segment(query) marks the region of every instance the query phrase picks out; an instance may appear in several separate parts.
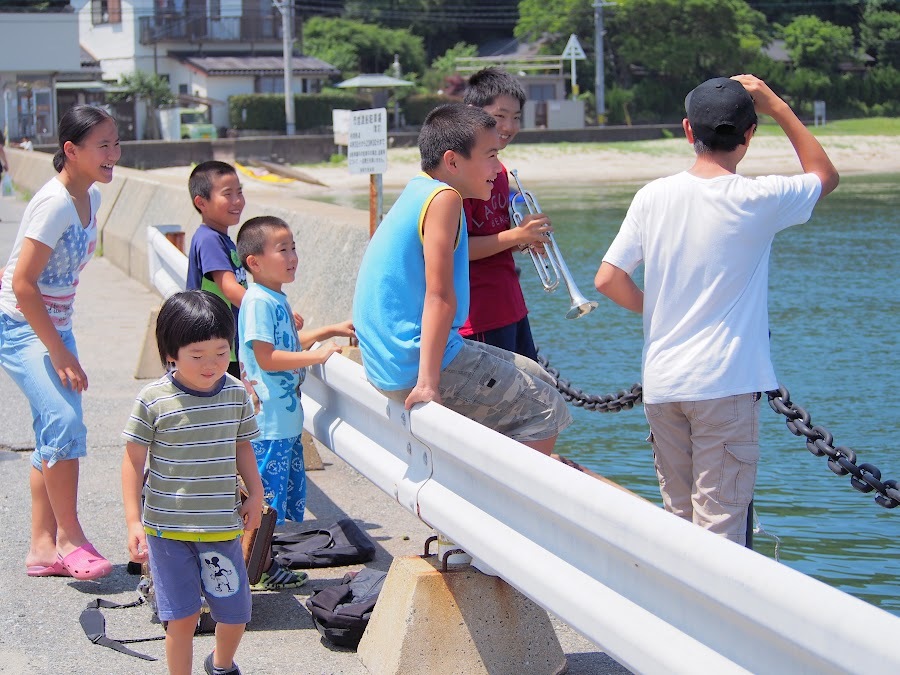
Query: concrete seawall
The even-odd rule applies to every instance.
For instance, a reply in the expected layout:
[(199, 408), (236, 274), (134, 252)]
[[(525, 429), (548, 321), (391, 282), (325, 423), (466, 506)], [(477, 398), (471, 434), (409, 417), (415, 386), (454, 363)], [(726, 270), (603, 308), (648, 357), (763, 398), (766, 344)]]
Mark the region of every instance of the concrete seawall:
[[(122, 141), (123, 155), (118, 165), (147, 170), (175, 166), (184, 166), (209, 159), (245, 163), (254, 160), (273, 161), (279, 163), (316, 163), (328, 161), (339, 149), (334, 143), (333, 134), (305, 134), (287, 137), (282, 135), (264, 135), (206, 140), (154, 141)], [(517, 135), (516, 145), (534, 143), (598, 143), (649, 140), (682, 135), (681, 124), (590, 127), (578, 129), (524, 129)], [(418, 131), (395, 131), (388, 132), (388, 146), (394, 148), (417, 146)], [(41, 145), (38, 150), (51, 152), (56, 149), (51, 145)]]
[[(300, 258), (300, 265), (297, 282), (285, 288), (292, 306), (303, 315), (309, 328), (350, 319), (357, 270), (368, 240), (369, 215), (364, 211), (286, 196), (266, 196), (264, 201), (249, 199), (240, 222), (257, 215), (275, 215), (285, 220), (293, 230)], [(191, 204), (186, 182), (165, 176), (150, 176), (138, 170), (116, 167), (112, 183), (98, 185), (102, 194), (102, 205), (97, 217), (100, 231), (100, 249), (103, 256), (129, 276), (149, 287), (146, 236), (147, 228), (154, 225), (180, 225), (185, 232), (187, 243), (200, 223), (200, 216)], [(55, 175), (50, 154), (9, 149), (7, 154), (15, 186), (29, 197)]]

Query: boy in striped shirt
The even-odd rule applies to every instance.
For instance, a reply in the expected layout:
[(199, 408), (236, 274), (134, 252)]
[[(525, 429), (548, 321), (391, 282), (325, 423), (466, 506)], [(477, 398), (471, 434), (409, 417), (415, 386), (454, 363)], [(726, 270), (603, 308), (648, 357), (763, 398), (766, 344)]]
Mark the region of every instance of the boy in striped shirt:
[[(242, 383), (227, 373), (235, 327), (231, 312), (222, 300), (209, 292), (193, 290), (175, 294), (165, 302), (158, 316), (156, 334), (160, 356), (169, 373), (141, 390), (123, 433), (127, 446), (121, 475), (130, 554), (135, 561), (150, 560), (160, 620), (166, 622), (166, 653), (169, 673), (191, 673), (193, 635), (199, 616), (202, 592), (217, 623), (215, 650), (204, 661), (208, 675), (240, 675), (233, 658), (251, 614), (250, 591), (240, 540), (243, 531), (260, 527), (263, 489), (250, 441), (259, 434), (252, 404)], [(242, 505), (237, 486), (237, 473), (243, 479), (249, 496)], [(146, 486), (142, 477), (149, 458), (149, 471)]]

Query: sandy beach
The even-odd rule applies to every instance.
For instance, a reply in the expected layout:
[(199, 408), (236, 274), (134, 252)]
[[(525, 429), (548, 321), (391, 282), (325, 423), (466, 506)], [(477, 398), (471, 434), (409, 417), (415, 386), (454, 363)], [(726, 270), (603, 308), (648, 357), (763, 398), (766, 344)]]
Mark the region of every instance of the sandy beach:
[[(512, 144), (500, 154), (507, 169), (517, 169), (526, 187), (561, 184), (587, 187), (596, 183), (645, 182), (689, 168), (694, 155), (692, 149), (682, 137), (652, 141), (602, 144)], [(900, 136), (826, 136), (819, 139), (842, 175), (900, 172)], [(346, 164), (334, 165), (321, 164), (296, 167), (327, 186), (318, 186), (297, 182), (279, 186), (245, 176), (244, 188), (252, 194), (277, 193), (309, 198), (323, 198), (342, 193), (363, 193), (368, 190), (369, 176), (349, 174)], [(789, 174), (800, 173), (801, 167), (789, 142), (783, 136), (759, 136), (753, 140), (747, 156), (740, 166), (741, 173), (748, 175), (779, 173)], [(388, 171), (382, 176), (385, 190), (400, 190), (418, 170), (418, 151), (414, 147), (388, 150)], [(175, 167), (155, 170), (150, 173), (187, 178), (191, 167)]]

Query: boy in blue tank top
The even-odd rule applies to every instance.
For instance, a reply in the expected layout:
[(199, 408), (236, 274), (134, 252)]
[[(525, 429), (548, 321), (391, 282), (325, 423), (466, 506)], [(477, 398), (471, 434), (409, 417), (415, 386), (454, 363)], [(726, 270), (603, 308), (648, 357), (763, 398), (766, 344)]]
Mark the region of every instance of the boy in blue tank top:
[(445, 104), (434, 109), (427, 117), (419, 136), (422, 172), (410, 181), (372, 238), (360, 265), (353, 305), (353, 319), (368, 380), (385, 395), (412, 408), (413, 404), (434, 401), (546, 454), (550, 454), (560, 431), (571, 423), (571, 417), (550, 376), (534, 361), (492, 346), (464, 339), (458, 332), (469, 312), (469, 274), (466, 223), (462, 208), (464, 198), (489, 199), (494, 181), (502, 167), (497, 157), (501, 144), (494, 118), (482, 110), (460, 104)]

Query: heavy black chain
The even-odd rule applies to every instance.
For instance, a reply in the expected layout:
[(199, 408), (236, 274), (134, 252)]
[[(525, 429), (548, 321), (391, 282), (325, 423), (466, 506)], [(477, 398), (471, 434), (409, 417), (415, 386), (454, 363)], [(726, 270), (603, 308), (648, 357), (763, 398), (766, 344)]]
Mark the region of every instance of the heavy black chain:
[(838, 476), (851, 474), (850, 484), (860, 492), (868, 493), (876, 490), (875, 502), (885, 508), (894, 508), (900, 505), (900, 485), (897, 480), (881, 480), (881, 470), (869, 463), (856, 464), (856, 453), (849, 448), (841, 446), (833, 447), (833, 435), (824, 427), (811, 424), (811, 416), (806, 410), (792, 402), (788, 390), (781, 384), (779, 389), (766, 392), (772, 409), (786, 418), (786, 426), (793, 435), (806, 437), (806, 448), (815, 456), (828, 456), (827, 465)]
[(582, 407), (587, 410), (601, 412), (618, 412), (624, 409), (630, 409), (642, 401), (642, 387), (640, 383), (633, 384), (629, 390), (621, 390), (614, 394), (598, 395), (585, 394), (582, 390), (573, 387), (570, 382), (561, 378), (559, 371), (551, 366), (547, 358), (541, 355), (538, 349), (538, 362), (555, 380), (556, 387), (563, 395), (566, 401), (577, 407)]
[[(864, 493), (876, 491), (875, 502), (883, 507), (892, 509), (900, 505), (900, 483), (896, 480), (881, 480), (881, 470), (869, 463), (856, 464), (857, 456), (852, 449), (843, 446), (833, 447), (833, 434), (821, 425), (811, 425), (811, 416), (806, 410), (792, 402), (787, 388), (781, 385), (778, 390), (766, 392), (772, 409), (786, 418), (786, 426), (793, 435), (805, 437), (807, 449), (816, 456), (828, 456), (827, 464), (831, 471), (840, 476), (851, 474), (850, 484), (857, 490)], [(599, 395), (586, 394), (568, 381), (561, 378), (560, 374), (538, 350), (538, 362), (555, 380), (557, 388), (568, 402), (578, 407), (597, 412), (618, 412), (624, 409), (630, 409), (642, 401), (642, 384), (634, 383), (629, 391), (621, 390), (615, 394)]]

